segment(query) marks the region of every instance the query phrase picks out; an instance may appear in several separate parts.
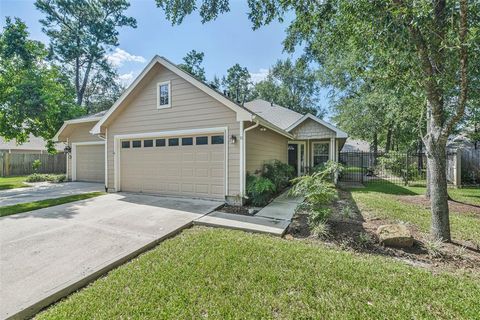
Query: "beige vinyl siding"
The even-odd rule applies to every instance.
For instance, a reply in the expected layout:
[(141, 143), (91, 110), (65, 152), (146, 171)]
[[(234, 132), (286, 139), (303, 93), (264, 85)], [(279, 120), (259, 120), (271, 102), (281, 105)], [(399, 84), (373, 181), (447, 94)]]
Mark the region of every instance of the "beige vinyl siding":
[(278, 160), (287, 163), (288, 147), (288, 139), (281, 135), (268, 129), (262, 132), (259, 127), (246, 132), (246, 169), (248, 173), (253, 174), (258, 170), (262, 169), (263, 164), (274, 160)]
[(322, 139), (327, 138), (336, 137), (336, 133), (332, 130), (315, 121), (311, 119), (307, 119), (301, 124), (297, 127), (291, 132), (295, 137), (295, 138), (300, 140), (303, 139)]
[[(228, 134), (239, 137), (239, 124), (236, 120), (235, 112), (167, 69), (157, 64), (139, 85), (131, 97), (126, 99), (123, 105), (119, 107), (107, 124), (108, 134), (108, 187), (114, 189), (114, 136), (119, 135), (156, 132), (221, 127), (228, 127)], [(239, 142), (231, 145), (227, 136), (225, 142), (228, 147), (228, 195), (235, 196), (239, 194)], [(171, 80), (171, 108), (157, 109), (157, 83)]]
[[(88, 122), (86, 123), (71, 124), (65, 129), (68, 130), (68, 135), (69, 147), (73, 143), (83, 142), (98, 141), (104, 141), (96, 136), (91, 134), (89, 132), (97, 122)], [(72, 166), (72, 160), (67, 156), (67, 165), (68, 179), (71, 180)]]

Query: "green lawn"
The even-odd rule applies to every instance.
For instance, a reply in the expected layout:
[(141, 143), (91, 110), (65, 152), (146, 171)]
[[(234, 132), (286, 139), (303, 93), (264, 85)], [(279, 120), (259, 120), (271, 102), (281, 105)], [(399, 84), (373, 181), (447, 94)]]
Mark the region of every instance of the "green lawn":
[(1, 190), (26, 187), (29, 186), (24, 183), (27, 177), (28, 176), (16, 176), (14, 177), (0, 177), (0, 190)]
[[(396, 196), (407, 195), (419, 195), (425, 193), (425, 187), (405, 187), (393, 184), (387, 184), (371, 183), (366, 188), (350, 189), (352, 197), (356, 204), (363, 213), (372, 215), (376, 217), (413, 223), (419, 227), (423, 232), (428, 232), (431, 224), (431, 215), (430, 211), (413, 204), (408, 204), (398, 200)], [(480, 244), (480, 218), (478, 214), (460, 213), (451, 212), (450, 218), (451, 222), (452, 235), (454, 239), (470, 240)], [(478, 205), (480, 200), (480, 189), (449, 189), (449, 194), (454, 200), (476, 205)]]
[(6, 216), (19, 213), (40, 209), (44, 208), (63, 204), (76, 201), (87, 199), (99, 196), (105, 194), (104, 192), (92, 192), (88, 193), (68, 196), (51, 199), (43, 200), (32, 202), (24, 203), (8, 206), (0, 207), (0, 217)]
[(339, 251), (301, 241), (292, 241), (261, 235), (229, 230), (194, 227), (173, 238), (162, 243), (153, 250), (114, 270), (104, 277), (38, 315), (37, 319), (195, 319), (199, 318), (220, 319), (362, 319), (370, 318), (423, 319), (449, 318), (454, 319), (472, 319), (480, 315), (480, 280), (469, 275), (436, 274), (379, 256), (357, 255), (351, 252)]

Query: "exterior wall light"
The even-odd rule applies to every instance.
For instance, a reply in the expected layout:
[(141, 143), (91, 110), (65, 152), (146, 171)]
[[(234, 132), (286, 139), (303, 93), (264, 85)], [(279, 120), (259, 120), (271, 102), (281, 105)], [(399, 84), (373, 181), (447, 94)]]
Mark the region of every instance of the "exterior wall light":
[(235, 135), (231, 135), (229, 140), (231, 144), (235, 144), (237, 140), (236, 136)]
[(262, 132), (264, 132), (268, 130), (264, 127), (261, 127), (260, 130)]

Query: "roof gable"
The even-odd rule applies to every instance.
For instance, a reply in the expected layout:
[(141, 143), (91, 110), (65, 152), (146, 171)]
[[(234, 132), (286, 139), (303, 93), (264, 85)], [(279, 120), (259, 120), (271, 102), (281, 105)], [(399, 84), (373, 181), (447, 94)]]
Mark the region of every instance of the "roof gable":
[(329, 123), (311, 114), (307, 114), (302, 117), (296, 121), (285, 130), (289, 132), (290, 132), (301, 124), (308, 119), (310, 119), (318, 123), (335, 132), (337, 138), (347, 138), (348, 136), (345, 132), (341, 130)]
[(191, 84), (212, 97), (231, 109), (236, 112), (238, 122), (239, 121), (251, 121), (254, 117), (253, 113), (245, 108), (237, 104), (186, 72), (177, 67), (177, 66), (161, 56), (155, 56), (134, 81), (120, 97), (91, 130), (92, 135), (101, 133), (101, 127), (114, 113), (122, 104), (123, 101), (129, 97), (137, 86), (149, 73), (155, 65), (159, 64), (171, 71)]

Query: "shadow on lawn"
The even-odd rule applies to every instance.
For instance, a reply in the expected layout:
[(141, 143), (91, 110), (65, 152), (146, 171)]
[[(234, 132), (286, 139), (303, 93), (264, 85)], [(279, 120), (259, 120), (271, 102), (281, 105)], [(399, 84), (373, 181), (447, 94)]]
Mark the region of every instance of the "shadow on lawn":
[(343, 188), (351, 192), (360, 193), (364, 193), (375, 192), (393, 195), (418, 195), (418, 193), (413, 192), (413, 191), (402, 186), (391, 182), (386, 180), (377, 180), (379, 181), (374, 181), (366, 183), (364, 188), (349, 188), (348, 183)]

